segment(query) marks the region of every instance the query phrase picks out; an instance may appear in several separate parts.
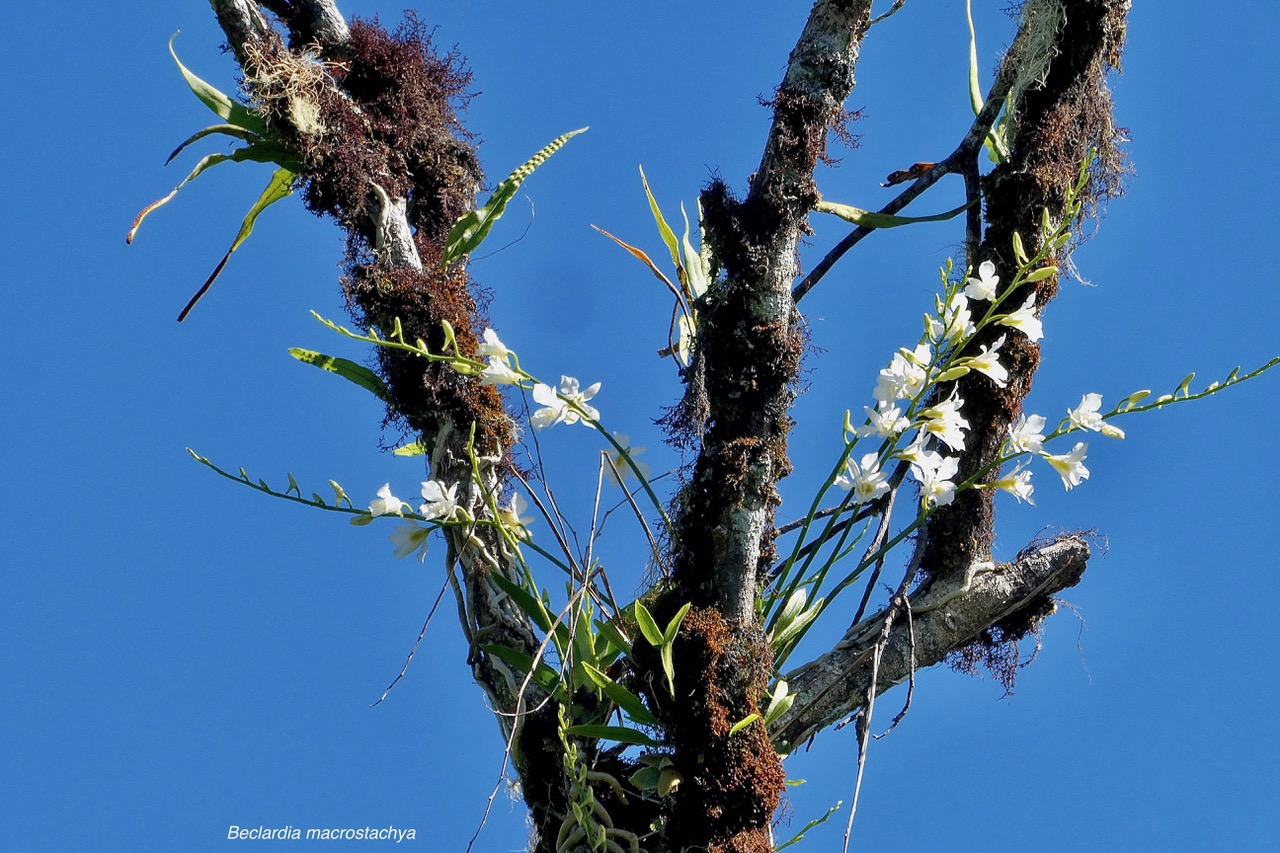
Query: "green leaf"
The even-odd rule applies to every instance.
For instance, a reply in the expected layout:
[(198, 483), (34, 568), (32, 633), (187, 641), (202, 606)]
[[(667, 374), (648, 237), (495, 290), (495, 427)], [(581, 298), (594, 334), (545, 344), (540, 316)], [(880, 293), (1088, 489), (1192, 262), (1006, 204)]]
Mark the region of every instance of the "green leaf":
[(170, 202), (183, 187), (211, 167), (228, 161), (235, 162), (252, 162), (275, 163), (282, 168), (291, 168), (299, 165), (291, 153), (286, 149), (274, 143), (256, 142), (227, 154), (217, 153), (204, 156), (179, 184), (164, 197), (146, 206), (136, 217), (126, 237), (126, 244), (132, 243), (143, 220), (152, 212)]
[(215, 124), (196, 132), (180, 144), (169, 156), (166, 161), (166, 165), (173, 161), (186, 147), (199, 140), (213, 134), (223, 134), (249, 142), (253, 141), (254, 135), (243, 128), (232, 124)]
[(685, 617), (691, 608), (691, 603), (686, 603), (670, 621), (662, 637), (662, 641), (664, 645), (670, 645), (674, 642), (680, 626)]
[(126, 243), (131, 244), (143, 220), (151, 213), (171, 201), (183, 187), (207, 169), (226, 161), (231, 160), (231, 155), (216, 153), (205, 156), (200, 160), (187, 176), (164, 197), (146, 206), (136, 217), (126, 237)]
[(517, 650), (504, 646), (493, 644), (485, 644), (480, 647), (487, 653), (517, 668), (524, 673), (528, 673), (532, 670), (532, 680), (549, 693), (555, 694), (562, 693), (562, 685), (560, 674), (541, 660), (534, 668), (532, 657)]
[(264, 122), (258, 114), (220, 91), (187, 69), (178, 58), (172, 44), (179, 33), (175, 33), (169, 41), (169, 50), (191, 90), (208, 108), (225, 121), (257, 135), (266, 135), (266, 128)]
[(657, 789), (662, 772), (657, 766), (646, 766), (632, 774), (629, 778), (630, 783), (636, 788), (641, 791), (653, 791)]
[(971, 0), (966, 0), (966, 11), (969, 33), (969, 50), (968, 79), (969, 95), (972, 109), (975, 115), (980, 114), (985, 102), (980, 89), (976, 35), (971, 8)]
[(499, 184), (484, 206), (461, 216), (452, 227), (447, 238), (443, 261), (446, 265), (475, 250), (487, 236), (493, 225), (502, 215), (524, 179), (570, 139), (588, 129), (584, 127), (559, 136), (540, 150)]
[(670, 644), (665, 644), (661, 646), (660, 654), (663, 668), (667, 681), (670, 693), (673, 698), (675, 697), (674, 682), (673, 646)]
[(277, 169), (257, 200), (247, 213), (233, 243), (228, 251), (228, 256), (235, 251), (251, 234), (257, 218), (266, 208), (292, 194), (296, 174), (291, 170), (282, 167)]
[(399, 456), (412, 456), (425, 455), (427, 451), (426, 446), (421, 442), (413, 442), (394, 449), (393, 454)]
[(651, 645), (659, 648), (663, 643), (663, 633), (650, 613), (642, 602), (637, 601), (634, 606), (636, 619), (641, 632)]
[(539, 598), (521, 586), (495, 572), (489, 574), (489, 578), (519, 606), (524, 613), (544, 632), (550, 631), (554, 620)]
[(631, 645), (630, 639), (625, 636), (613, 621), (603, 622), (597, 619), (596, 624), (599, 634), (606, 639), (610, 647), (619, 652), (629, 652)]
[(705, 269), (702, 254), (694, 250), (690, 238), (690, 229), (688, 217), (682, 202), (680, 207), (685, 226), (684, 233), (682, 237), (682, 251), (689, 295), (690, 299), (695, 299), (705, 293), (709, 286), (707, 270)]
[(801, 587), (790, 596), (779, 615), (777, 619), (776, 624), (778, 630), (785, 630), (791, 623), (804, 609), (807, 602), (807, 590)]
[(752, 723), (760, 719), (760, 713), (752, 713), (730, 727), (729, 736), (734, 735), (748, 726)]
[(1174, 395), (1176, 397), (1179, 393), (1186, 397), (1189, 393), (1189, 386), (1196, 374), (1193, 372), (1185, 377), (1178, 385)]
[(566, 730), (568, 734), (585, 738), (610, 740), (623, 743), (656, 748), (663, 746), (661, 742), (655, 740), (641, 731), (619, 726), (593, 725), (573, 725)]
[(918, 217), (910, 217), (874, 212), (852, 206), (821, 200), (814, 206), (816, 211), (835, 215), (853, 224), (870, 228), (891, 228), (918, 223), (948, 220), (965, 211), (969, 205), (962, 205), (952, 210), (934, 215)]
[(183, 320), (218, 277), (232, 255), (251, 234), (257, 218), (266, 208), (292, 194), (294, 181), (296, 177), (295, 173), (283, 167), (277, 169), (257, 200), (247, 213), (233, 243), (209, 277), (180, 313), (178, 318), (179, 322)]
[(370, 514), (355, 515), (350, 519), (350, 523), (354, 526), (365, 526), (370, 524), (373, 520), (373, 516)]
[(673, 264), (681, 269), (680, 253), (678, 244), (674, 233), (665, 220), (647, 182), (643, 167), (640, 167), (640, 171), (642, 182), (650, 207), (651, 211), (660, 234), (669, 251)]
[(793, 619), (789, 624), (784, 627), (780, 625), (773, 638), (773, 645), (775, 650), (780, 649), (794, 638), (798, 637), (817, 616), (823, 608), (825, 599), (820, 597), (808, 608)]
[(584, 598), (573, 622), (573, 646), (576, 660), (584, 663), (596, 661), (595, 640), (591, 628), (591, 613), (589, 600)]
[[(389, 392), (384, 382), (368, 368), (344, 358), (336, 357), (300, 348), (294, 347), (288, 350), (289, 354), (297, 360), (335, 374), (369, 391), (384, 400)], [(414, 455), (400, 452), (405, 448), (399, 448), (394, 452), (398, 455)]]
[(766, 728), (771, 726), (794, 704), (795, 696), (788, 693), (789, 689), (787, 682), (780, 679), (776, 684), (770, 698), (764, 717)]
[(590, 679), (616, 704), (623, 710), (632, 721), (639, 725), (650, 726), (658, 726), (658, 721), (638, 697), (621, 685), (614, 681), (603, 672), (590, 664), (584, 663), (583, 667)]

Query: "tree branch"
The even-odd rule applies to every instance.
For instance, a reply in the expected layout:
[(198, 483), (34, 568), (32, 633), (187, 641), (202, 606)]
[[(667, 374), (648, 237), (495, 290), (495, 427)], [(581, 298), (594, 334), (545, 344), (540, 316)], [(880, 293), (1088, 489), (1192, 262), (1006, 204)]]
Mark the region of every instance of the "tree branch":
[[(1030, 28), (1024, 24), (1019, 29), (1004, 57), (984, 104), (961, 141), (951, 153), (918, 178), (877, 212), (895, 215), (947, 174), (958, 173), (966, 175), (977, 172), (977, 159), (987, 136), (1004, 106), (1019, 65), (1024, 62), (1032, 34)], [(793, 290), (793, 300), (798, 303), (831, 269), (845, 254), (877, 228), (859, 225), (829, 251)], [(980, 207), (973, 205), (967, 211), (970, 232), (974, 217), (981, 215)], [(966, 197), (971, 202), (969, 181), (966, 177)]]
[[(1011, 244), (1016, 232), (1031, 255), (1040, 249), (1042, 216), (1046, 214), (1055, 228), (1068, 213), (1065, 204), (1085, 162), (1094, 151), (1093, 178), (1086, 190), (1082, 218), (1103, 198), (1118, 191), (1119, 160), (1106, 75), (1117, 61), (1123, 44), (1129, 0), (1031, 0), (1023, 7), (1021, 31), (1038, 34), (1030, 42), (1035, 46), (1016, 68), (1008, 128), (1010, 155), (983, 180), (988, 229), (970, 264), (991, 260), (1001, 276), (1001, 294), (1008, 292), (1018, 265)], [(996, 459), (1008, 430), (1022, 408), (1040, 359), (1039, 346), (1022, 334), (994, 324), (981, 330), (968, 345), (970, 353), (1007, 335), (999, 358), (1008, 371), (1006, 386), (997, 388), (991, 380), (976, 372), (938, 389), (939, 400), (957, 392), (970, 425), (965, 451), (960, 455), (958, 481), (969, 479)], [(961, 572), (975, 562), (988, 560), (994, 536), (993, 489), (970, 489), (930, 517), (923, 566), (932, 578)], [(1041, 311), (1058, 292), (1057, 274), (1003, 296), (1014, 309), (1033, 293)], [(982, 482), (994, 480), (1000, 472), (993, 468)], [(1066, 250), (1050, 261), (1062, 265)]]
[[(937, 583), (910, 596), (911, 626), (904, 620), (893, 626), (881, 657), (875, 690), (877, 694), (908, 679), (911, 669), (911, 639), (908, 632), (914, 628), (916, 666), (928, 667), (943, 661), (947, 654), (973, 642), (983, 631), (1021, 612), (1032, 610), (1081, 579), (1090, 553), (1089, 545), (1080, 536), (1065, 536), (1021, 554), (1014, 562), (1002, 564), (975, 564), (965, 576), (952, 579), (945, 584)], [(775, 733), (780, 743), (798, 747), (827, 726), (863, 707), (870, 684), (872, 654), (888, 610), (876, 614), (853, 626), (832, 650), (800, 668), (788, 678), (789, 691), (797, 697), (790, 711), (781, 719)]]

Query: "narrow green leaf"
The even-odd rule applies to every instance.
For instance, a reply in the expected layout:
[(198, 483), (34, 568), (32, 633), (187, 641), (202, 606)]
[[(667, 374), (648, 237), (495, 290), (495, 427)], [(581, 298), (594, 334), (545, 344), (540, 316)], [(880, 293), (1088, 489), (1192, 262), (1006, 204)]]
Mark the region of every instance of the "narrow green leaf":
[(661, 659), (664, 672), (668, 683), (669, 691), (673, 698), (675, 697), (674, 682), (674, 677), (673, 648), (672, 644), (665, 644), (660, 647)]
[(707, 271), (704, 267), (702, 254), (695, 251), (690, 240), (690, 228), (687, 213), (682, 202), (680, 207), (685, 226), (681, 247), (689, 299), (695, 299), (705, 293), (709, 285)]
[(626, 243), (609, 232), (592, 224), (595, 230), (612, 240), (618, 245), (647, 266), (654, 275), (674, 294), (680, 296), (675, 286), (670, 280), (656, 265), (643, 250)]
[(966, 11), (969, 33), (969, 54), (968, 75), (969, 95), (972, 109), (975, 115), (980, 114), (985, 102), (980, 89), (976, 36), (971, 7), (971, 0), (966, 0)]
[(185, 318), (216, 280), (232, 255), (252, 232), (256, 219), (266, 208), (288, 196), (293, 192), (293, 184), (296, 177), (295, 173), (283, 167), (277, 169), (257, 200), (247, 213), (231, 246), (205, 282), (180, 313), (178, 317), (179, 323)]
[(662, 636), (662, 641), (664, 645), (670, 645), (674, 642), (680, 626), (685, 617), (691, 608), (691, 603), (686, 603), (669, 622), (667, 627)]
[(593, 725), (576, 725), (570, 727), (566, 730), (568, 734), (585, 738), (610, 740), (623, 743), (656, 748), (663, 746), (661, 742), (655, 740), (641, 731), (619, 726)]
[(596, 625), (600, 635), (604, 637), (612, 647), (616, 649), (620, 652), (629, 652), (631, 647), (631, 643), (630, 639), (626, 637), (612, 620), (606, 622), (597, 620)]
[[(289, 354), (297, 360), (342, 377), (384, 400), (389, 392), (384, 382), (368, 368), (344, 358), (335, 357), (305, 349), (294, 347), (288, 350)], [(396, 455), (414, 455), (401, 452), (404, 448), (395, 450)]]
[(454, 223), (447, 238), (443, 261), (446, 265), (475, 250), (487, 236), (493, 225), (502, 215), (521, 184), (531, 173), (571, 138), (588, 130), (584, 127), (560, 136), (545, 146), (498, 185), (486, 203), (478, 209), (465, 214)]
[(595, 642), (591, 627), (591, 613), (588, 600), (583, 599), (584, 608), (577, 613), (573, 625), (573, 646), (576, 660), (584, 663), (596, 660)]
[(517, 668), (524, 673), (530, 673), (532, 668), (532, 680), (549, 693), (555, 694), (562, 693), (562, 683), (558, 672), (540, 660), (535, 668), (533, 664), (533, 658), (517, 650), (504, 646), (493, 644), (485, 644), (480, 647), (487, 653)]
[(412, 456), (425, 455), (427, 451), (426, 446), (421, 442), (413, 442), (394, 449), (393, 454), (399, 456)]
[(637, 601), (634, 606), (637, 623), (642, 634), (651, 645), (658, 647), (663, 644), (663, 633), (650, 613), (642, 602)]
[(764, 721), (767, 728), (773, 725), (791, 706), (794, 702), (796, 696), (788, 694), (789, 688), (787, 682), (780, 679), (775, 686), (765, 712)]
[(760, 713), (752, 713), (747, 716), (733, 725), (730, 729), (729, 734), (731, 736), (744, 729), (752, 723), (760, 719)]
[(291, 491), (295, 492), (300, 499), (302, 497), (299, 485), (294, 477), (291, 473), (287, 473), (289, 487), (285, 492), (286, 496)]
[(180, 144), (169, 156), (166, 161), (166, 165), (173, 161), (186, 147), (199, 140), (213, 134), (222, 134), (238, 138), (250, 143), (254, 138), (253, 134), (241, 127), (231, 124), (215, 124), (197, 131)]
[(187, 69), (178, 58), (172, 44), (179, 33), (175, 33), (169, 41), (169, 50), (181, 73), (194, 94), (212, 111), (226, 121), (257, 135), (266, 135), (266, 128), (264, 122), (258, 114), (228, 96)]
[(640, 172), (643, 186), (656, 224), (663, 241), (668, 248), (673, 263), (677, 268), (681, 267), (679, 247), (674, 232), (665, 220), (647, 182), (647, 178), (641, 165)]
[(354, 526), (365, 526), (370, 524), (373, 520), (373, 516), (370, 514), (355, 515), (350, 519), (350, 523)]
[(931, 216), (910, 217), (874, 212), (852, 206), (821, 200), (814, 206), (816, 211), (835, 215), (853, 224), (873, 228), (890, 228), (925, 222), (945, 221), (954, 217), (965, 211), (969, 205), (962, 205), (952, 210)]
[[(274, 163), (284, 169), (296, 171), (300, 164), (296, 157), (285, 148), (275, 143), (256, 142), (227, 154), (217, 153), (204, 156), (179, 184), (164, 197), (146, 206), (136, 217), (126, 237), (127, 244), (132, 242), (141, 223), (152, 212), (170, 202), (183, 187), (211, 167), (228, 161), (235, 162), (251, 162)], [(268, 190), (273, 186), (269, 183)]]
[(1179, 384), (1175, 392), (1175, 398), (1179, 393), (1185, 396), (1189, 394), (1189, 386), (1196, 374), (1193, 372), (1185, 377)]
[(791, 623), (804, 609), (807, 602), (807, 590), (801, 586), (788, 599), (776, 620), (776, 631), (785, 630)]
[(232, 159), (228, 154), (215, 153), (203, 157), (180, 183), (164, 197), (146, 206), (136, 217), (126, 237), (126, 243), (131, 244), (143, 220), (152, 212), (170, 202), (185, 185), (196, 178), (204, 171), (211, 167)]
[(621, 685), (614, 681), (605, 673), (588, 663), (584, 663), (583, 667), (590, 679), (616, 704), (625, 712), (632, 721), (639, 725), (650, 726), (658, 726), (658, 721), (643, 703), (641, 699)]
[(290, 170), (282, 167), (277, 169), (257, 200), (247, 213), (232, 245), (228, 251), (228, 255), (236, 251), (239, 247), (251, 234), (257, 218), (266, 208), (292, 194), (296, 174)]
[(495, 572), (489, 574), (489, 578), (519, 606), (524, 613), (544, 632), (550, 631), (554, 620), (539, 598), (533, 595), (528, 590)]
[(784, 629), (780, 626), (773, 639), (774, 650), (780, 649), (793, 639), (798, 638), (813, 621), (821, 611), (824, 605), (825, 599), (820, 597), (808, 608), (800, 614), (788, 625)]

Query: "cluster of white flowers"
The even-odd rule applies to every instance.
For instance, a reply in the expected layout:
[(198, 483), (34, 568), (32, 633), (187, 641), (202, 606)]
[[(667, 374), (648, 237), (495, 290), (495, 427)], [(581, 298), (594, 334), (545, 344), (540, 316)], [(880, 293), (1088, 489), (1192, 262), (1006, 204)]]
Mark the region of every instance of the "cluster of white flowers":
[[(423, 521), (433, 521), (441, 524), (457, 520), (471, 520), (460, 504), (457, 495), (459, 484), (448, 485), (436, 480), (428, 480), (421, 483), (421, 494), (424, 501), (418, 508), (418, 514)], [(394, 553), (397, 558), (403, 558), (417, 552), (420, 561), (424, 561), (427, 551), (429, 534), (433, 528), (409, 521), (396, 528), (389, 537), (394, 546)], [(533, 519), (524, 515), (529, 506), (524, 496), (517, 493), (512, 495), (507, 505), (498, 507), (496, 522), (519, 539), (528, 539), (527, 526)], [(386, 515), (402, 515), (410, 506), (392, 494), (388, 483), (377, 490), (377, 497), (369, 504), (369, 516), (374, 517)]]
[[(853, 442), (870, 437), (882, 440), (881, 450), (846, 460), (844, 472), (836, 477), (835, 484), (851, 493), (854, 504), (872, 501), (891, 490), (882, 467), (890, 459), (907, 462), (926, 506), (944, 506), (952, 501), (957, 490), (958, 454), (963, 452), (970, 424), (962, 415), (964, 402), (954, 390), (949, 398), (921, 406), (933, 386), (975, 371), (987, 376), (999, 388), (1007, 386), (1008, 371), (999, 358), (1008, 335), (980, 347), (977, 355), (956, 356), (982, 327), (995, 323), (1015, 329), (1036, 342), (1044, 336), (1032, 292), (1021, 307), (1010, 314), (999, 313), (999, 277), (992, 261), (985, 261), (963, 287), (948, 284), (945, 297), (936, 299), (936, 313), (925, 317), (926, 340), (913, 349), (901, 348), (879, 374), (873, 394), (877, 406), (865, 408), (867, 423), (851, 428)], [(1019, 416), (1004, 445), (1004, 459), (1033, 454), (1042, 457), (1060, 476), (1068, 490), (1090, 476), (1084, 464), (1088, 446), (1081, 441), (1068, 453), (1054, 455), (1044, 451), (1046, 418), (1036, 414)], [(1091, 430), (1112, 438), (1124, 438), (1124, 431), (1105, 422), (1099, 394), (1087, 394), (1050, 438), (1078, 430)], [(1010, 472), (981, 487), (1007, 491), (1020, 501), (1032, 502), (1031, 471), (1023, 461)], [(899, 447), (901, 436), (913, 429), (919, 430), (909, 444)], [(973, 305), (982, 302), (993, 303), (985, 307)]]

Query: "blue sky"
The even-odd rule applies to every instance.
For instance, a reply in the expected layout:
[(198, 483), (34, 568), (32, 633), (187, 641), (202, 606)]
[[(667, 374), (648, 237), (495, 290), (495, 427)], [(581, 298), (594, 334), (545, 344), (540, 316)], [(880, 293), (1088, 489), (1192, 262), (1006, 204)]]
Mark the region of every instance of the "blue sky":
[[(369, 707), (399, 670), (442, 581), (438, 550), (423, 565), (391, 558), (387, 526), (360, 528), (237, 488), (192, 462), (185, 447), (279, 484), (290, 470), (307, 491), (335, 478), (359, 501), (388, 480), (405, 497), (422, 477), (418, 463), (379, 452), (381, 413), (374, 399), (286, 356), (290, 345), (366, 357), (312, 321), (308, 309), (340, 318), (338, 231), (290, 202), (273, 207), (186, 324), (173, 318), (221, 254), (269, 172), (221, 166), (148, 221), (132, 248), (121, 239), (139, 208), (168, 191), (195, 157), (161, 168), (170, 149), (210, 118), (184, 87), (164, 47), (170, 35), (190, 68), (229, 90), (235, 74), (206, 4), (141, 1), (128, 4), (22, 4), (2, 33), (9, 132), (2, 139), (7, 283), (0, 291), (6, 415), (0, 422), (7, 486), (0, 493), (4, 769), (0, 813), (10, 849), (213, 849), (225, 846), (228, 826), (412, 826), (419, 850), (463, 850), (498, 777), (502, 744), (462, 661), (465, 653), (448, 607), (438, 615), (408, 676), (380, 707)], [(1126, 442), (1091, 441), (1091, 481), (1067, 495), (1043, 472), (1033, 507), (1001, 504), (996, 558), (1009, 558), (1040, 530), (1096, 528), (1110, 543), (1056, 617), (1010, 698), (993, 682), (937, 670), (922, 674), (911, 713), (893, 735), (873, 744), (855, 833), (864, 849), (1252, 849), (1274, 843), (1280, 739), (1273, 724), (1277, 676), (1269, 604), (1280, 591), (1270, 537), (1279, 467), (1269, 431), (1280, 416), (1276, 375), (1208, 400), (1125, 421)], [(650, 421), (678, 396), (671, 363), (657, 359), (670, 307), (651, 276), (588, 227), (592, 223), (659, 253), (635, 168), (642, 163), (663, 206), (690, 205), (712, 171), (740, 188), (757, 163), (769, 115), (755, 101), (776, 85), (808, 4), (607, 4), (438, 3), (423, 17), (470, 59), (479, 92), (466, 119), (495, 180), (559, 132), (591, 125), (527, 183), (492, 242), (523, 240), (473, 267), (493, 295), (492, 322), (533, 372), (604, 382), (597, 402), (608, 425), (631, 435), (658, 471), (677, 462)], [(1055, 416), (1093, 390), (1111, 401), (1142, 387), (1168, 391), (1192, 369), (1207, 381), (1280, 355), (1271, 162), (1279, 106), (1271, 41), (1280, 13), (1269, 4), (1243, 4), (1224, 16), (1183, 1), (1137, 5), (1116, 98), (1137, 173), (1075, 261), (1092, 286), (1068, 283), (1046, 317), (1044, 360), (1029, 406)], [(836, 451), (842, 411), (867, 404), (875, 371), (917, 334), (942, 262), (960, 243), (957, 225), (939, 224), (874, 235), (804, 301), (814, 343), (781, 516), (795, 516)], [(947, 154), (968, 124), (963, 3), (914, 1), (868, 36), (850, 107), (864, 109), (863, 147), (817, 178), (827, 198), (869, 208), (888, 199), (877, 183), (890, 171)], [(855, 746), (848, 728), (789, 760), (795, 828), (852, 793)], [(545, 439), (566, 513), (586, 521), (599, 442), (576, 426)], [(501, 791), (477, 850), (519, 850), (526, 837), (521, 806)], [(617, 515), (604, 545), (616, 587), (638, 587), (634, 531)], [(984, 71), (1012, 30), (995, 0), (976, 3)], [(816, 220), (809, 263), (844, 233), (840, 222)], [(920, 213), (954, 207), (960, 189), (947, 182), (917, 204)], [(398, 19), (399, 5), (344, 1), (345, 13)], [(833, 849), (843, 812), (806, 849)]]

